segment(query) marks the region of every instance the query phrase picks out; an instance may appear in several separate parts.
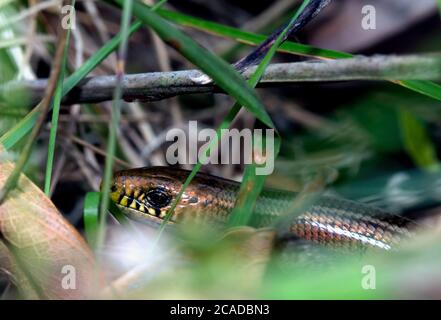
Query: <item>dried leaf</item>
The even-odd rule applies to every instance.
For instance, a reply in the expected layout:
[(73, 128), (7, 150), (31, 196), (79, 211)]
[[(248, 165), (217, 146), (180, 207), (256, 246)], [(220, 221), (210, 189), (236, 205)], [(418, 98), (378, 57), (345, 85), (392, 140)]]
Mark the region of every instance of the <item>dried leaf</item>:
[[(38, 187), (33, 184), (28, 178), (22, 175), (19, 182), (18, 188), (12, 191), (4, 203), (0, 207), (0, 235), (7, 247), (39, 294), (40, 298), (53, 299), (75, 299), (91, 297), (94, 287), (100, 283), (98, 275), (94, 257), (90, 249), (74, 227), (67, 222), (53, 204)], [(14, 167), (13, 163), (3, 161), (0, 165), (0, 189), (4, 184)], [(4, 150), (0, 146), (0, 153)]]

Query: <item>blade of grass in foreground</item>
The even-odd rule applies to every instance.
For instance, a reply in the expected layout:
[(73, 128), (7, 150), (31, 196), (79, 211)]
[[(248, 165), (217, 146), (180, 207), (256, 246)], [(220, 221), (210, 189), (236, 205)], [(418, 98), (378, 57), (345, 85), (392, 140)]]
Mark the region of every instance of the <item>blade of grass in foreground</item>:
[(83, 217), (84, 221), (85, 233), (88, 244), (92, 247), (96, 244), (96, 239), (99, 224), (98, 221), (100, 197), (102, 195), (98, 192), (87, 192), (84, 202), (84, 206)]
[(436, 149), (431, 140), (423, 122), (418, 119), (414, 114), (409, 111), (404, 109), (400, 109), (398, 116), (401, 134), (405, 150), (413, 160), (418, 167), (430, 171), (435, 171), (439, 170), (439, 163), (436, 154)]
[(437, 2), (439, 10), (440, 16), (441, 14), (441, 0), (437, 0)]
[[(91, 240), (90, 244), (98, 249), (104, 241), (106, 216), (109, 203), (109, 195), (110, 183), (112, 175), (113, 160), (115, 151), (116, 137), (116, 130), (119, 120), (119, 114), (121, 99), (121, 85), (117, 86), (114, 95), (114, 102), (112, 105), (112, 120), (109, 129), (109, 138), (103, 184), (103, 194), (101, 200), (92, 195), (93, 200), (88, 207), (84, 209), (85, 223), (86, 230), (90, 230), (90, 234), (93, 232), (94, 234), (88, 236)], [(123, 14), (121, 31), (116, 37), (111, 40), (96, 54), (97, 58), (103, 59), (120, 45), (119, 60), (119, 82), (121, 81), (124, 71), (124, 66), (128, 39), (130, 35), (143, 25), (138, 21), (129, 26), (129, 22), (131, 18), (132, 6), (132, 0), (128, 7), (125, 7)], [(162, 0), (153, 6), (151, 10), (156, 10), (168, 0)], [(94, 66), (91, 64), (87, 69), (92, 70)], [(91, 210), (91, 205), (95, 206), (95, 210)], [(86, 72), (82, 72), (80, 75), (86, 75)], [(112, 157), (112, 162), (107, 159)]]
[(111, 120), (109, 126), (104, 174), (102, 186), (102, 200), (100, 204), (99, 217), (99, 225), (96, 242), (96, 248), (100, 249), (104, 243), (108, 203), (110, 195), (110, 187), (113, 171), (114, 157), (116, 146), (116, 137), (121, 113), (122, 83), (125, 71), (125, 66), (129, 34), (129, 28), (132, 12), (133, 0), (126, 0), (124, 1), (121, 25), (121, 30), (122, 40), (118, 52), (116, 71), (117, 82), (115, 87), (111, 112)]
[[(255, 203), (264, 186), (266, 175), (257, 175), (257, 168), (261, 165), (257, 165), (252, 158), (252, 163), (246, 166), (243, 179), (241, 185), (238, 196), (237, 201), (230, 218), (228, 224), (231, 227), (242, 225), (247, 225), (250, 221)], [(254, 87), (257, 85), (271, 61), (276, 53), (277, 49), (283, 42), (292, 26), (295, 24), (298, 18), (310, 2), (309, 0), (305, 0), (284, 30), (277, 38), (257, 68), (250, 80), (250, 84)], [(257, 153), (269, 155), (267, 154), (272, 151), (274, 159), (276, 158), (279, 152), (281, 142), (279, 134), (275, 137), (274, 146), (275, 146), (274, 150), (270, 150), (262, 144), (262, 137), (253, 138), (253, 154)], [(262, 150), (257, 150), (256, 146), (262, 146)]]
[[(67, 31), (67, 35), (66, 44), (64, 49), (64, 53), (63, 60), (61, 65), (60, 76), (55, 93), (52, 104), (53, 108), (51, 125), (49, 141), (48, 146), (48, 152), (46, 168), (45, 175), (45, 180), (44, 191), (47, 196), (51, 195), (50, 194), (52, 172), (54, 156), (55, 149), (56, 137), (58, 126), (58, 121), (61, 102), (64, 78), (67, 60), (67, 52), (69, 47), (70, 41), (71, 30), (70, 27)], [(75, 0), (70, 3), (73, 8), (75, 5)]]
[(416, 80), (408, 80), (406, 81), (396, 81), (395, 83), (411, 90), (430, 97), (437, 100), (441, 101), (441, 85), (438, 84), (430, 81)]

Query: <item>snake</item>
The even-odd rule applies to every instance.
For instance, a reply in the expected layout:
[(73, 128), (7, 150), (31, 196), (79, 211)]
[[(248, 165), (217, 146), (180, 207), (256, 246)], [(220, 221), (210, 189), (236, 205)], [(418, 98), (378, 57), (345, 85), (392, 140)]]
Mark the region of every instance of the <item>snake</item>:
[[(404, 239), (409, 239), (412, 235), (412, 221), (366, 204), (336, 197), (321, 195), (312, 204), (308, 205), (299, 213), (286, 222), (286, 231), (296, 238), (327, 246), (353, 248), (373, 248), (383, 250), (396, 249)], [(151, 225), (161, 225), (177, 197), (190, 171), (171, 167), (146, 167), (119, 171), (114, 173), (110, 188), (110, 198), (127, 218)], [(241, 183), (204, 173), (198, 173), (185, 189), (167, 224), (174, 224), (189, 220), (205, 223), (226, 224), (235, 206)], [(253, 226), (258, 227), (270, 226), (289, 212), (298, 193), (290, 191), (270, 188), (264, 188), (256, 202), (253, 211)]]

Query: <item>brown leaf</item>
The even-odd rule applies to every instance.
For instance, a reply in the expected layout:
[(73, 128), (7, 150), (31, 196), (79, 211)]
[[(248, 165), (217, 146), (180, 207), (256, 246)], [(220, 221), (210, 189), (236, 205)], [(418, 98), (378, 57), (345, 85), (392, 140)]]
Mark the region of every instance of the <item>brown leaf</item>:
[[(41, 298), (54, 299), (75, 299), (91, 297), (94, 287), (99, 284), (94, 256), (90, 249), (74, 227), (61, 215), (53, 204), (40, 189), (36, 186), (26, 177), (22, 175), (17, 188), (11, 192), (6, 200), (0, 207), (0, 236), (38, 293)], [(4, 184), (14, 166), (11, 162), (2, 162), (0, 166), (0, 189)], [(0, 153), (4, 150), (0, 146)]]

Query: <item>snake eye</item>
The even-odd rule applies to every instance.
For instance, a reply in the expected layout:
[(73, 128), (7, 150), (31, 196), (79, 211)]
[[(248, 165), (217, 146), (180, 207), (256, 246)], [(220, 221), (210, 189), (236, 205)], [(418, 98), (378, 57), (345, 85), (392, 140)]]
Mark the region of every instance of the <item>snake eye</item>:
[(162, 189), (156, 188), (158, 189), (153, 189), (147, 192), (146, 195), (146, 199), (150, 205), (151, 205), (156, 208), (162, 208), (168, 205), (171, 201), (171, 197)]

